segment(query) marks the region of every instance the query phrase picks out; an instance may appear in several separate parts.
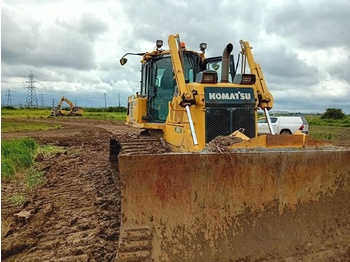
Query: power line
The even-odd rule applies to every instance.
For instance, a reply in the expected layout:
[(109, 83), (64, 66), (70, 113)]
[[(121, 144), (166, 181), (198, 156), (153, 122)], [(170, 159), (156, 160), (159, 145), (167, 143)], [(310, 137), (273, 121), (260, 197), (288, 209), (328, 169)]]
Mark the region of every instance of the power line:
[(1, 106), (4, 106), (4, 101), (3, 92), (1, 92)]
[(37, 100), (35, 87), (34, 83), (36, 82), (34, 79), (35, 75), (31, 72), (28, 76), (29, 80), (25, 82), (29, 83), (28, 88), (27, 98), (26, 103), (27, 107), (33, 108), (34, 107), (38, 107), (38, 102)]
[(8, 89), (7, 104), (7, 106), (12, 106), (11, 94), (11, 90), (9, 89)]
[(43, 94), (41, 94), (41, 107), (44, 107), (44, 103)]

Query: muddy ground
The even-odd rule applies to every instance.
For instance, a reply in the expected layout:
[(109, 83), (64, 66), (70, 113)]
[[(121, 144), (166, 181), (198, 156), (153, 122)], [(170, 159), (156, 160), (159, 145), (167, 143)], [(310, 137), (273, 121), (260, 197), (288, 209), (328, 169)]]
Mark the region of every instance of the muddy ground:
[(115, 257), (119, 235), (120, 213), (120, 203), (118, 183), (113, 180), (109, 162), (109, 137), (113, 134), (137, 131), (114, 121), (106, 121), (82, 119), (60, 119), (52, 119), (22, 120), (30, 122), (45, 122), (62, 125), (61, 129), (33, 132), (22, 132), (2, 133), (2, 139), (26, 136), (36, 138), (40, 143), (59, 146), (63, 148), (62, 153), (49, 157), (37, 160), (45, 173), (46, 183), (33, 193), (32, 199), (19, 207), (14, 207), (10, 205), (6, 196), (11, 188), (2, 187), (1, 213), (2, 221), (2, 236), (1, 253), (2, 261), (112, 261)]
[(20, 121), (60, 124), (63, 128), (47, 131), (2, 133), (2, 139), (21, 137), (33, 137), (42, 144), (55, 145), (62, 148), (62, 152), (50, 157), (38, 158), (38, 162), (45, 174), (46, 183), (33, 193), (32, 198), (21, 206), (15, 207), (10, 205), (6, 196), (13, 188), (2, 187), (1, 212), (2, 219), (1, 254), (2, 261), (114, 261), (116, 254), (119, 235), (120, 215), (120, 196), (118, 180), (112, 176), (109, 160), (109, 139), (112, 134), (138, 133), (140, 131), (124, 126), (123, 122), (95, 120), (80, 118), (50, 118), (48, 119), (26, 119)]

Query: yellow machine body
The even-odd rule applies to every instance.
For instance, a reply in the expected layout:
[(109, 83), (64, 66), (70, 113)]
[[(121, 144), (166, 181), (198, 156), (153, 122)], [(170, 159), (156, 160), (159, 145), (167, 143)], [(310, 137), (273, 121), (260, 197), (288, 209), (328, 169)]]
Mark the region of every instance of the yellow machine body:
[[(165, 123), (150, 123), (145, 121), (144, 117), (147, 111), (147, 107), (146, 98), (131, 96), (128, 101), (129, 107), (129, 113), (127, 117), (127, 123), (135, 127), (143, 129), (147, 129), (157, 134), (156, 130), (161, 131), (157, 133), (171, 146), (172, 151), (185, 152), (193, 152), (202, 150), (206, 147), (205, 116), (206, 110), (204, 101), (205, 99), (204, 90), (206, 85), (198, 83), (188, 83), (188, 88), (197, 90), (198, 93), (195, 98), (196, 104), (191, 107), (191, 115), (193, 120), (196, 133), (198, 140), (198, 145), (194, 145), (187, 113), (185, 109), (179, 105), (181, 101), (181, 98), (175, 96), (168, 104), (168, 114)], [(251, 85), (241, 85), (228, 83), (223, 84), (214, 84), (219, 85), (222, 90), (226, 88), (232, 89), (233, 88), (243, 91), (246, 89), (250, 91), (254, 97), (257, 97), (254, 87)], [(253, 118), (257, 119), (257, 110), (252, 109), (251, 112)], [(257, 122), (253, 121), (254, 129), (257, 130)], [(220, 115), (216, 121), (220, 122)]]
[[(171, 149), (171, 153), (155, 154), (142, 152), (126, 153), (124, 141), (111, 140), (111, 145), (118, 149), (114, 170), (121, 183), (121, 222), (119, 246), (116, 261), (314, 261), (338, 261), (334, 258), (350, 258), (350, 151), (323, 143), (303, 134), (285, 135), (274, 135), (271, 129), (271, 135), (257, 136), (257, 110), (262, 109), (268, 119), (274, 100), (267, 87), (259, 64), (255, 63), (248, 42), (240, 40), (242, 58), (240, 72), (231, 58), (232, 44), (227, 44), (221, 57), (205, 58), (204, 53), (205, 44), (201, 44), (202, 54), (187, 50), (175, 34), (168, 38), (169, 50), (161, 50), (161, 43), (157, 41), (157, 49), (149, 53), (141, 53), (141, 91), (128, 98), (127, 124), (145, 130), (148, 134), (159, 138)], [(227, 146), (224, 154), (207, 151), (207, 145), (220, 136), (239, 138), (240, 142)], [(123, 56), (121, 64), (127, 63)], [(250, 72), (245, 72), (247, 66)]]

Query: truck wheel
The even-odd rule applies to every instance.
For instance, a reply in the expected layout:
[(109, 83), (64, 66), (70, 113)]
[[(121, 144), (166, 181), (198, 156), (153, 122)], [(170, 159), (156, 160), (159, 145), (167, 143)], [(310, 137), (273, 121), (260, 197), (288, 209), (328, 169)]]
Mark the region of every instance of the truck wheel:
[(279, 133), (282, 135), (291, 135), (292, 134), (290, 130), (283, 130)]

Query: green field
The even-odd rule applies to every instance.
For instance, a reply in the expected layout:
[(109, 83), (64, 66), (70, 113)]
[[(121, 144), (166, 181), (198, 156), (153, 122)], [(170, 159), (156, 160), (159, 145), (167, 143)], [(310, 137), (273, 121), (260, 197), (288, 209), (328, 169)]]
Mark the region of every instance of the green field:
[[(30, 119), (45, 118), (49, 118), (50, 116), (50, 109), (23, 109), (25, 108), (18, 109), (14, 109), (2, 108), (1, 111), (1, 118), (4, 119), (14, 118), (17, 119)], [(108, 110), (104, 111), (102, 110), (104, 109), (100, 109), (92, 110), (94, 109), (89, 109), (84, 111), (82, 118), (86, 118), (110, 120), (125, 120), (126, 113), (124, 112), (108, 112)]]
[(305, 117), (308, 122), (309, 126), (309, 133), (311, 137), (339, 144), (343, 144), (350, 145), (350, 117), (348, 116), (344, 119), (337, 119), (339, 120), (331, 119), (321, 119), (320, 115), (306, 115)]
[(44, 123), (25, 123), (16, 121), (12, 121), (9, 119), (5, 119), (7, 120), (2, 121), (1, 127), (1, 131), (3, 132), (7, 132), (22, 131), (35, 131), (55, 129), (60, 129), (62, 125), (58, 124), (53, 124), (55, 125)]
[[(311, 136), (317, 139), (327, 140), (327, 141), (339, 143), (350, 144), (350, 116), (348, 116), (344, 119), (339, 120), (329, 119), (321, 119), (321, 115), (304, 115), (309, 124), (309, 132)], [(50, 118), (50, 109), (28, 109), (2, 108), (1, 113), (1, 118), (3, 119), (1, 128), (2, 132), (10, 132), (18, 130), (28, 131), (32, 130), (33, 131), (55, 129), (61, 128), (60, 124), (55, 124), (55, 125), (43, 123), (39, 124), (23, 123), (16, 121), (11, 121), (11, 119), (19, 120), (20, 119), (27, 119)], [(81, 118), (89, 119), (116, 120), (125, 121), (126, 112), (108, 112), (116, 108), (109, 108), (105, 109), (101, 108), (91, 108), (85, 110), (83, 115)]]

